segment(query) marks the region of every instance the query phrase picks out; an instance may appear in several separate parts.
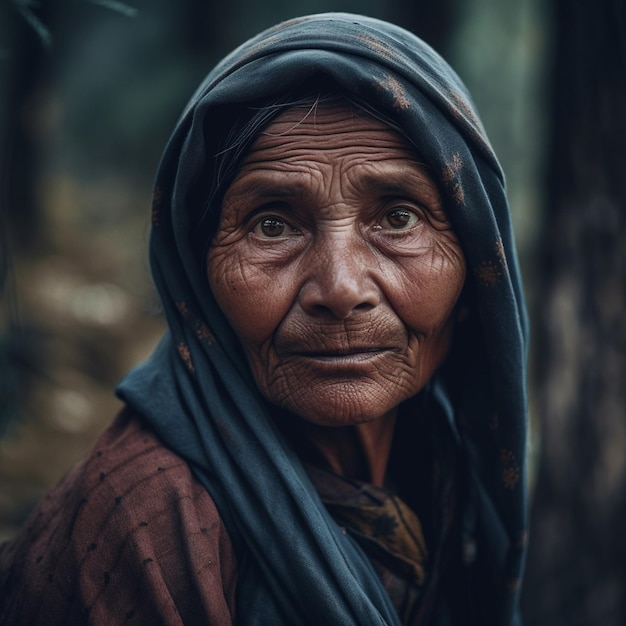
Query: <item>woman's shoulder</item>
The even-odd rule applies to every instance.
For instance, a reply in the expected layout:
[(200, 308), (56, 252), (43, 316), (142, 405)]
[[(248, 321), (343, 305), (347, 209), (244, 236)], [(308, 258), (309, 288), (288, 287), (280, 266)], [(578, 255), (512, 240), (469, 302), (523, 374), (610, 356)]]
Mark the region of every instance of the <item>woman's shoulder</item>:
[(92, 450), (39, 505), (16, 538), (3, 547), (0, 557), (0, 583), (4, 605), (0, 610), (16, 618), (13, 623), (78, 623), (82, 620), (98, 624), (115, 624), (131, 617), (139, 623), (230, 623), (233, 611), (236, 564), (230, 539), (215, 505), (205, 488), (196, 480), (185, 461), (168, 449), (142, 421), (128, 409), (124, 410), (98, 440)]

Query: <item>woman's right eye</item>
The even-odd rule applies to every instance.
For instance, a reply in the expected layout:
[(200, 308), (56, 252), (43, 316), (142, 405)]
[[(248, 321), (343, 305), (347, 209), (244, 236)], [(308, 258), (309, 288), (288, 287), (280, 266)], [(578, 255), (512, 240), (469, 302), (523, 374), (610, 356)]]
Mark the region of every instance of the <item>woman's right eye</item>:
[(275, 216), (267, 216), (259, 220), (254, 226), (252, 232), (259, 237), (270, 238), (276, 238), (287, 235), (297, 234), (300, 232), (291, 226), (284, 220)]

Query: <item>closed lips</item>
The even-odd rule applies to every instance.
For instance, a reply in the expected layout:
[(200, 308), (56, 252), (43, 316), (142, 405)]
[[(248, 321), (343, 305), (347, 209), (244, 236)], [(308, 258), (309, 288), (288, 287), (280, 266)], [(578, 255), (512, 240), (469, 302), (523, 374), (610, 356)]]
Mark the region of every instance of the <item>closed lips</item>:
[(329, 358), (346, 357), (364, 355), (372, 355), (383, 352), (392, 351), (397, 351), (397, 348), (385, 347), (364, 347), (360, 348), (352, 348), (348, 350), (345, 349), (317, 351), (308, 351), (304, 350), (300, 351), (291, 351), (290, 354), (313, 358)]

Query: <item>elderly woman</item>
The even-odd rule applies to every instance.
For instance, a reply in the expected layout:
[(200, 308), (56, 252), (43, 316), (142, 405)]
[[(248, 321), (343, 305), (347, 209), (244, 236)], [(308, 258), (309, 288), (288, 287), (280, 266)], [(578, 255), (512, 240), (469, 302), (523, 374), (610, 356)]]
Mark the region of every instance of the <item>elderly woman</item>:
[(510, 625), (519, 623), (518, 596), (526, 542), (525, 448), (526, 432), (525, 360), (526, 320), (502, 174), (463, 85), (442, 59), (420, 40), (396, 26), (360, 16), (327, 13), (286, 22), (257, 36), (226, 57), (206, 78), (175, 129), (159, 168), (152, 217), (151, 260), (170, 330), (150, 359), (130, 374), (117, 389), (126, 407), (89, 454), (43, 502), (20, 534), (2, 550), (2, 624), (140, 624)]

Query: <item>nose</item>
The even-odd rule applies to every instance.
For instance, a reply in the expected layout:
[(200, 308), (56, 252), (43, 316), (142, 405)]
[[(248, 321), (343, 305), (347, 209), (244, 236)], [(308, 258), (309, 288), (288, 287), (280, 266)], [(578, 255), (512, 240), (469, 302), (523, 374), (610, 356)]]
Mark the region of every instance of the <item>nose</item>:
[(374, 260), (366, 245), (356, 233), (348, 234), (327, 233), (314, 246), (304, 261), (307, 265), (307, 279), (303, 282), (299, 295), (299, 304), (306, 313), (315, 316), (331, 316), (337, 319), (345, 320), (356, 311), (367, 311), (379, 304), (381, 299), (380, 292), (373, 277)]

